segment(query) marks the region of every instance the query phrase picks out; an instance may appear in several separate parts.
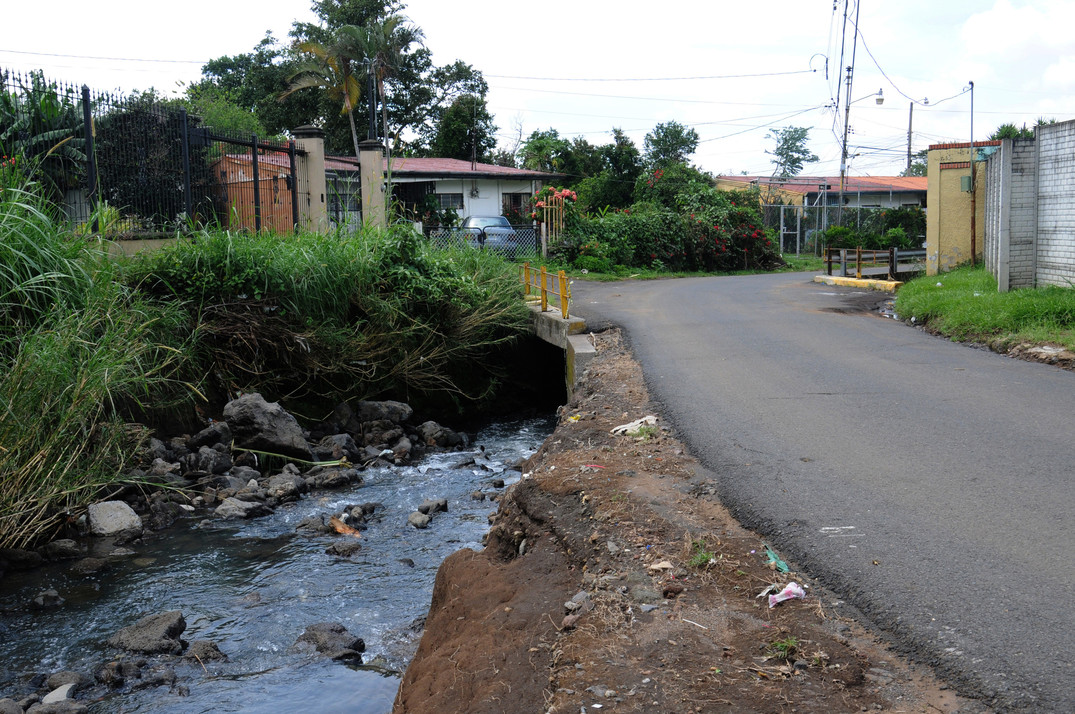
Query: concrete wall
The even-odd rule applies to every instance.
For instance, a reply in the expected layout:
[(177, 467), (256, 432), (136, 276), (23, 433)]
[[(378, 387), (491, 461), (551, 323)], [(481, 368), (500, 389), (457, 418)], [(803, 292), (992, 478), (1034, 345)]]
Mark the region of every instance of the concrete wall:
[(1075, 282), (1075, 120), (1036, 128), (1034, 139), (1005, 140), (997, 153), (986, 162), (986, 266), (996, 278), (1000, 290), (1047, 285), (1072, 286)]
[(1036, 284), (1071, 286), (1075, 283), (1075, 120), (1061, 123), (1037, 127), (1035, 131), (1038, 169), (1037, 217)]

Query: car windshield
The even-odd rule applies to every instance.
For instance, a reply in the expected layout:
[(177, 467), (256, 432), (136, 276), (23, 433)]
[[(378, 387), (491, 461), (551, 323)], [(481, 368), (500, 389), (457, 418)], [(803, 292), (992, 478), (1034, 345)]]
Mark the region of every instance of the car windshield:
[(464, 224), (464, 227), (471, 228), (502, 227), (511, 227), (506, 217), (501, 216), (489, 217), (482, 217), (468, 217)]

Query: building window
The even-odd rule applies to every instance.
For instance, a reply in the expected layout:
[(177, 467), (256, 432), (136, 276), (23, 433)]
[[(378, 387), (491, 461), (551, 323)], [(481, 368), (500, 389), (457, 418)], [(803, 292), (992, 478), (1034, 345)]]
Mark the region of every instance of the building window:
[(436, 193), (439, 204), (441, 210), (448, 209), (462, 210), (464, 207), (464, 199), (462, 193)]

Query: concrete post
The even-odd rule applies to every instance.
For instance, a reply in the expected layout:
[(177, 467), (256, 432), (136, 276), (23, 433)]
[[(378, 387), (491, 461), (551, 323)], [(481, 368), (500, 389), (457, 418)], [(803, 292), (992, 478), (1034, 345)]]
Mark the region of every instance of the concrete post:
[(364, 224), (380, 227), (387, 227), (386, 198), (384, 188), (384, 147), (378, 140), (368, 139), (359, 143), (360, 157), (360, 175), (362, 199), (362, 215)]
[[(326, 199), (327, 191), (325, 169), (324, 132), (318, 127), (306, 125), (296, 128), (292, 132), (299, 153), (296, 157), (296, 185), (293, 190), (299, 189), (298, 199), (299, 213), (299, 229), (318, 232), (327, 232), (329, 227)], [(302, 191), (299, 187), (306, 187), (306, 192)]]

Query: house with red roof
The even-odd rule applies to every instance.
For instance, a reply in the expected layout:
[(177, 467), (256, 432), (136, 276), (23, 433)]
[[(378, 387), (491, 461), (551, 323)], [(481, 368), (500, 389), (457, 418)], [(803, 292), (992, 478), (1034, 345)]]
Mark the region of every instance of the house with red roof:
[[(563, 175), (448, 158), (392, 157), (390, 171), (387, 158), (382, 160), (385, 181), (391, 184), (391, 200), (405, 214), (419, 218), (431, 197), (438, 209), (452, 208), (460, 218), (471, 215), (480, 216), (518, 215), (529, 210), (529, 200), (545, 183), (561, 180)], [(213, 172), (221, 187), (218, 202), (222, 204), (221, 215), (228, 215), (230, 228), (254, 228), (255, 222), (252, 160), (249, 154), (228, 154), (215, 162)], [(282, 154), (259, 154), (257, 186), (261, 205), (260, 226), (280, 231), (291, 231), (291, 189), (289, 156)], [(358, 158), (343, 156), (324, 156), (326, 186), (325, 206), (329, 223), (333, 226), (361, 222), (360, 164)], [(300, 178), (298, 182), (300, 193), (305, 182)]]
[[(786, 178), (758, 176), (717, 176), (715, 185), (722, 190), (742, 190), (757, 187), (760, 191), (762, 204), (779, 204), (809, 207), (837, 206), (841, 203), (840, 176), (798, 176)], [(853, 176), (844, 178), (843, 197), (842, 203), (845, 208), (887, 208), (916, 207), (925, 208), (927, 204), (927, 177), (875, 176)]]

